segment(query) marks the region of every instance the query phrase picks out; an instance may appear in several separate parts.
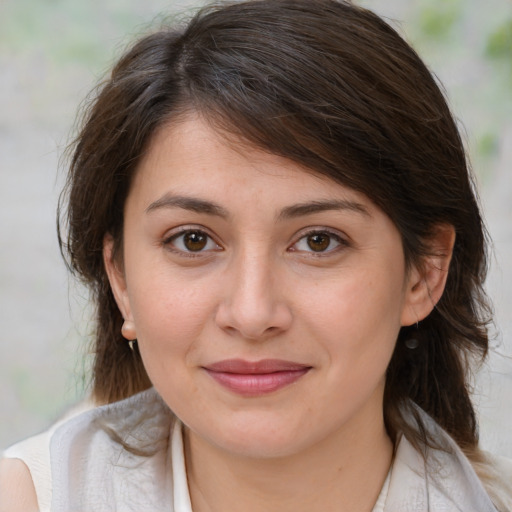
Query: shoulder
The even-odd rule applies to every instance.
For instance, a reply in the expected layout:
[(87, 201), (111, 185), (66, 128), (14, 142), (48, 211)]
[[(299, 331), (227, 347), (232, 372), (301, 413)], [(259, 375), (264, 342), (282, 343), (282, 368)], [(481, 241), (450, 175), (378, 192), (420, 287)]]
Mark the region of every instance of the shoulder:
[[(1, 484), (0, 496), (2, 500), (11, 495), (14, 501), (19, 500), (19, 492), (26, 492), (35, 498), (41, 510), (45, 510), (49, 507), (51, 488), (51, 480), (49, 460), (49, 444), (51, 435), (50, 430), (41, 434), (34, 436), (12, 446), (3, 453), (0, 461), (2, 470), (0, 474)], [(11, 485), (14, 480), (15, 485)]]
[(0, 512), (35, 512), (39, 510), (38, 502), (34, 485), (30, 472), (26, 464), (21, 459), (11, 459), (5, 458), (0, 460)]
[[(51, 486), (50, 443), (56, 429), (70, 419), (93, 407), (92, 402), (85, 400), (70, 409), (46, 431), (26, 439), (10, 447), (1, 453), (0, 462), (0, 512), (7, 510), (37, 510), (44, 511), (49, 510), (51, 499)], [(35, 507), (29, 507), (28, 498), (35, 500)], [(14, 508), (14, 504), (18, 504), (18, 508)], [(7, 499), (13, 500), (7, 503)], [(26, 497), (22, 500), (20, 496)]]
[(486, 488), (489, 494), (500, 511), (508, 511), (512, 510), (512, 460), (501, 456), (497, 456), (486, 452), (481, 452), (482, 456), (481, 461), (473, 462), (473, 467)]
[(94, 409), (62, 425), (55, 433), (50, 444), (52, 475), (52, 511), (91, 510), (162, 510), (162, 496), (169, 493), (170, 477), (169, 473), (170, 435), (175, 423), (175, 417), (153, 388), (122, 401)]
[[(420, 430), (427, 435), (427, 440), (420, 442), (421, 446), (417, 446), (417, 440), (414, 448), (404, 451), (409, 456), (413, 450), (418, 453), (417, 458), (423, 460), (430, 502), (448, 500), (452, 506), (457, 505), (457, 510), (474, 511), (512, 512), (512, 462), (505, 458), (492, 456), (478, 449), (462, 450), (451, 436), (429, 415), (414, 404), (409, 404), (409, 411), (405, 410), (406, 418), (416, 431)], [(422, 464), (421, 460), (417, 464), (418, 468)], [(408, 466), (408, 459), (403, 459)]]
[[(20, 493), (27, 489), (27, 495), (36, 498), (40, 511), (53, 510), (78, 510), (77, 504), (88, 503), (103, 503), (115, 494), (127, 495), (128, 480), (125, 473), (130, 468), (137, 468), (137, 476), (146, 475), (147, 485), (156, 484), (158, 479), (154, 475), (162, 473), (166, 466), (166, 453), (171, 427), (176, 419), (153, 388), (122, 401), (95, 408), (92, 403), (65, 417), (46, 432), (25, 440), (6, 450), (3, 455), (6, 486), (15, 479), (23, 483), (23, 488), (18, 487)], [(137, 497), (140, 482), (133, 482), (133, 500)], [(108, 510), (100, 505), (90, 510)], [(31, 510), (22, 508), (15, 509), (7, 505), (7, 510)], [(17, 497), (11, 493), (13, 501)]]

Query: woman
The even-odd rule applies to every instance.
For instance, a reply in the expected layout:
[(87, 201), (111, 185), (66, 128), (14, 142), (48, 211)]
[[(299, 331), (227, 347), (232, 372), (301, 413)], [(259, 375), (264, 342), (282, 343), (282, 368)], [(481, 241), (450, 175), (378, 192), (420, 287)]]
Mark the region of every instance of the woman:
[(29, 441), (12, 448), (2, 463), (5, 509), (97, 510), (252, 511), (320, 510), (389, 512), (430, 510), (499, 511), (511, 510), (511, 467), (480, 452), (474, 410), (469, 396), (467, 377), (471, 364), (487, 355), (486, 304), (482, 288), (486, 267), (484, 231), (459, 134), (439, 87), (417, 55), (389, 26), (371, 12), (338, 0), (257, 0), (204, 9), (184, 27), (164, 30), (139, 40), (121, 59), (89, 108), (72, 156), (67, 193), (68, 238), (61, 240), (71, 269), (91, 287), (97, 310), (96, 353), (92, 394), (100, 406), (60, 425), (39, 442), (50, 455), (37, 458)]

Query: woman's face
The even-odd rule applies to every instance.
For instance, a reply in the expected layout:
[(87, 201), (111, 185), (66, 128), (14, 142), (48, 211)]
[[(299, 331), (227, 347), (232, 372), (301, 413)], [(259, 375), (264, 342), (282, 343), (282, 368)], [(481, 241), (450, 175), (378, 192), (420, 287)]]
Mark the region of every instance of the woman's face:
[(382, 403), (385, 374), (400, 327), (416, 321), (412, 299), (417, 272), (406, 273), (400, 235), (390, 219), (365, 196), (328, 179), (307, 172), (294, 162), (261, 151), (228, 143), (196, 116), (178, 125), (165, 127), (156, 135), (135, 176), (125, 207), (123, 271), (118, 271), (110, 260), (110, 242), (106, 241), (106, 260), (115, 295), (125, 318), (133, 321), (142, 357), (150, 379), (167, 404), (197, 437), (232, 453), (268, 457), (297, 453), (334, 436), (360, 432), (370, 424), (382, 424)]

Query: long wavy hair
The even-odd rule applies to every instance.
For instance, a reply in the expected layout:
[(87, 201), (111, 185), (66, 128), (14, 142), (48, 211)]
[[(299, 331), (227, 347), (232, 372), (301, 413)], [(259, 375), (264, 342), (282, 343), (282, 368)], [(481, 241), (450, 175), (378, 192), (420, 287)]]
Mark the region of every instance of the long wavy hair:
[[(95, 360), (93, 372), (93, 392), (97, 402), (114, 402), (151, 386), (138, 352), (132, 353), (120, 332), (123, 320), (110, 289), (102, 258), (103, 240), (107, 233), (113, 236), (117, 253), (122, 254), (123, 209), (134, 173), (153, 135), (162, 125), (192, 111), (200, 112), (215, 128), (265, 150), (287, 158), (366, 195), (389, 216), (401, 234), (407, 264), (419, 264), (429, 252), (429, 240), (439, 223), (455, 227), (456, 239), (444, 294), (430, 315), (417, 326), (402, 328), (387, 372), (383, 412), (388, 433), (393, 440), (403, 431), (414, 444), (432, 443), (421, 429), (406, 422), (404, 410), (413, 401), (432, 416), (466, 451), (477, 450), (477, 425), (468, 387), (471, 364), (486, 355), (488, 348), (487, 323), (488, 309), (482, 286), (486, 272), (486, 237), (462, 141), (439, 85), (413, 49), (386, 23), (373, 13), (344, 0), (254, 0), (206, 7), (182, 25), (165, 27), (138, 40), (119, 60), (108, 78), (99, 86), (85, 112), (81, 130), (72, 147), (68, 182), (60, 204), (60, 243), (70, 268), (90, 287), (96, 308)], [(412, 334), (421, 342), (416, 350), (407, 349), (405, 342)]]

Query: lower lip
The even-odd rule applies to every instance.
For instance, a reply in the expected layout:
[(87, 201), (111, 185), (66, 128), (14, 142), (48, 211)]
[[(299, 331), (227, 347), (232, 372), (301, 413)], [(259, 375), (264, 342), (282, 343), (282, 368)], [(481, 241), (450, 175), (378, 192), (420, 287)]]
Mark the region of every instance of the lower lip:
[(206, 369), (207, 373), (215, 380), (224, 387), (240, 395), (247, 396), (258, 396), (274, 392), (283, 388), (295, 382), (308, 372), (310, 368), (303, 368), (296, 370), (289, 370), (270, 373), (258, 374), (241, 374), (213, 371)]

